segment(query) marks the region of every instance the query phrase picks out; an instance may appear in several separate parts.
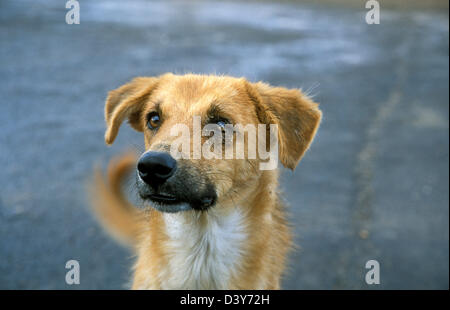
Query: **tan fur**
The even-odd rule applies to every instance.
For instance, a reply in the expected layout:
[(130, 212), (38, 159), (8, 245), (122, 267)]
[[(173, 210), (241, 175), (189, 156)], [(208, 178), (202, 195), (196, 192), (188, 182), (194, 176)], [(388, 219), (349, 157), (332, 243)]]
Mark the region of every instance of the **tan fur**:
[[(189, 288), (264, 289), (279, 289), (281, 276), (285, 267), (286, 256), (291, 246), (291, 234), (285, 218), (285, 210), (278, 197), (278, 170), (256, 170), (259, 160), (199, 160), (188, 163), (203, 173), (208, 175), (217, 188), (218, 203), (206, 212), (192, 211), (181, 212), (175, 216), (177, 222), (194, 228), (200, 235), (216, 231), (212, 229), (227, 219), (237, 215), (239, 224), (243, 228), (234, 236), (237, 241), (234, 251), (238, 257), (225, 274), (217, 279), (200, 270), (198, 275), (187, 274), (182, 283), (174, 283), (170, 281), (178, 267), (170, 264), (184, 252), (173, 239), (177, 232), (169, 220), (170, 216), (150, 208), (145, 211), (140, 211), (125, 200), (120, 190), (120, 181), (134, 166), (135, 159), (128, 155), (111, 162), (107, 183), (97, 171), (92, 195), (94, 210), (104, 225), (119, 239), (132, 245), (137, 256), (133, 282), (133, 289)], [(321, 113), (317, 105), (299, 91), (272, 87), (263, 83), (251, 83), (243, 79), (227, 77), (192, 75), (179, 76), (167, 74), (160, 77), (138, 78), (110, 93), (107, 99), (105, 110), (107, 125), (105, 140), (110, 145), (114, 140), (122, 121), (127, 118), (134, 129), (144, 132), (146, 150), (155, 150), (162, 144), (170, 144), (174, 138), (167, 134), (173, 124), (182, 123), (191, 127), (192, 115), (204, 115), (213, 102), (221, 105), (222, 112), (234, 122), (243, 124), (274, 123), (279, 126), (279, 156), (282, 164), (293, 170), (312, 142), (320, 122)], [(146, 130), (146, 115), (158, 105), (161, 111), (163, 123), (156, 133)], [(215, 271), (214, 258), (205, 256), (205, 267)], [(229, 230), (235, 229), (228, 222), (224, 222)], [(194, 259), (188, 249), (186, 259)], [(219, 257), (221, 264), (229, 262)]]

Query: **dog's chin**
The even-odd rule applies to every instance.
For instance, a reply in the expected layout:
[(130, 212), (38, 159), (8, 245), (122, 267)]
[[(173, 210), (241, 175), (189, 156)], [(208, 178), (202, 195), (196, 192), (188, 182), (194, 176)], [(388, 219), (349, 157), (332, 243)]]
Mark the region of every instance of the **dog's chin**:
[(150, 200), (149, 203), (154, 209), (161, 212), (170, 213), (175, 213), (185, 211), (193, 210), (193, 208), (187, 203), (183, 203), (169, 204), (165, 204), (153, 201)]

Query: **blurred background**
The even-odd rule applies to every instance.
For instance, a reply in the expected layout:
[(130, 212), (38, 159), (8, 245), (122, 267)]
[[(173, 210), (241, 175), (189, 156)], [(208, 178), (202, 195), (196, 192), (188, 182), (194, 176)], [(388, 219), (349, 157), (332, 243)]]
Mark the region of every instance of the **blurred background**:
[[(284, 289), (449, 289), (449, 34), (448, 1), (380, 1), (380, 25), (367, 25), (365, 1), (146, 1), (80, 0), (80, 25), (67, 25), (65, 0), (29, 1), (1, 0), (0, 7), (0, 289), (121, 289), (127, 287), (134, 258), (104, 233), (89, 212), (85, 189), (95, 163), (105, 164), (112, 156), (143, 143), (141, 136), (124, 125), (113, 147), (105, 147), (103, 109), (106, 93), (136, 76), (157, 75), (167, 72), (227, 74), (287, 87), (301, 87), (321, 103), (324, 119), (315, 141), (295, 172), (284, 171), (281, 182), (286, 196), (299, 250), (290, 256), (290, 268), (283, 282)], [(65, 262), (72, 259), (78, 260), (81, 267), (81, 285), (65, 284)], [(365, 280), (365, 263), (372, 258), (380, 263), (380, 285), (366, 285)]]

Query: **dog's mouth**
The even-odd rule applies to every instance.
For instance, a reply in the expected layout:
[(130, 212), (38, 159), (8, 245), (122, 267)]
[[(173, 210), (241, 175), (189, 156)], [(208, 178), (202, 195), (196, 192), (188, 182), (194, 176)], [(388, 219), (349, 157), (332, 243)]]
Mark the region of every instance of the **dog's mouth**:
[(181, 203), (181, 201), (176, 197), (172, 195), (166, 194), (160, 194), (155, 193), (150, 195), (149, 195), (145, 198), (147, 198), (152, 201), (155, 202), (162, 204), (166, 204), (168, 205)]
[(150, 206), (159, 211), (169, 213), (173, 213), (183, 211), (191, 210), (192, 208), (188, 203), (184, 202), (178, 198), (176, 196), (164, 193), (153, 193), (151, 194), (141, 195), (141, 198), (148, 202)]
[(173, 195), (165, 193), (153, 193), (140, 197), (149, 202), (152, 207), (159, 211), (172, 213), (181, 211), (194, 210), (203, 211), (214, 205), (216, 201), (215, 197), (206, 196), (194, 201), (192, 201), (181, 199)]

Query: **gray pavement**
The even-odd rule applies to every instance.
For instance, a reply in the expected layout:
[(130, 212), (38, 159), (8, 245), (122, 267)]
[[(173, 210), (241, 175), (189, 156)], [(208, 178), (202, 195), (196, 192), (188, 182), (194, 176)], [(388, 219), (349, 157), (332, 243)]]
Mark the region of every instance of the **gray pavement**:
[[(142, 144), (141, 136), (125, 126), (112, 148), (103, 144), (103, 105), (107, 91), (138, 75), (155, 75), (167, 72), (222, 73), (308, 90), (321, 105), (324, 119), (314, 144), (295, 172), (283, 172), (282, 186), (290, 205), (291, 220), (300, 249), (291, 256), (289, 269), (283, 283), (285, 289), (449, 289), (449, 64), (448, 9), (381, 9), (381, 25), (366, 25), (364, 4), (346, 7), (333, 4), (303, 4), (294, 2), (170, 1), (81, 1), (81, 25), (66, 25), (64, 1), (51, 0), (44, 2), (16, 0), (0, 2), (0, 275), (0, 289), (126, 289), (133, 257), (104, 233), (88, 212), (85, 185), (95, 163), (104, 163), (115, 154)], [(65, 261), (76, 258), (81, 264), (81, 285), (72, 287), (65, 284)], [(369, 286), (364, 282), (365, 262), (370, 259), (379, 260), (381, 268), (381, 285)]]

